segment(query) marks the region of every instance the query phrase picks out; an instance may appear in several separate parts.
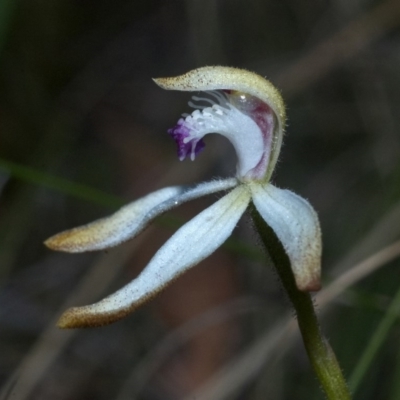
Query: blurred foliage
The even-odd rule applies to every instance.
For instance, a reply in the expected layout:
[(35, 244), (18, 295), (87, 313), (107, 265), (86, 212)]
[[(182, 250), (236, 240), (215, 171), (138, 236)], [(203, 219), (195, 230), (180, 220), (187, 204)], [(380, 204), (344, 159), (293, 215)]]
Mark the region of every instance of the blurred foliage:
[[(400, 237), (400, 61), (400, 5), (399, 1), (346, 0), (259, 0), (113, 1), (0, 1), (0, 385), (4, 399), (170, 399), (201, 398), (201, 386), (225, 365), (230, 366), (249, 349), (275, 329), (285, 312), (290, 312), (273, 275), (266, 266), (255, 262), (252, 250), (257, 241), (248, 223), (240, 224), (235, 240), (169, 287), (163, 294), (124, 320), (101, 330), (59, 331), (53, 325), (65, 307), (93, 302), (135, 277), (173, 230), (156, 224), (140, 238), (107, 254), (71, 255), (49, 253), (41, 243), (50, 235), (107, 214), (125, 198), (134, 199), (162, 186), (189, 183), (232, 173), (236, 161), (229, 143), (218, 138), (208, 137), (206, 151), (194, 162), (178, 163), (174, 145), (165, 132), (188, 107), (186, 94), (162, 92), (150, 78), (175, 75), (200, 66), (221, 63), (253, 70), (277, 83), (287, 101), (289, 120), (285, 142), (273, 182), (307, 197), (319, 213), (324, 235), (323, 279), (327, 282)], [(399, 260), (394, 260), (345, 292), (322, 317), (322, 326), (349, 378), (360, 361), (364, 364), (355, 399), (400, 399), (400, 374), (398, 305), (392, 302), (399, 290)], [(282, 342), (240, 385), (234, 378), (210, 399), (322, 399), (299, 340)], [(209, 198), (186, 205), (174, 213), (174, 221), (187, 220), (214, 199)], [(254, 359), (238, 365), (244, 371), (251, 370)], [(375, 355), (367, 361), (361, 355), (371, 352)]]

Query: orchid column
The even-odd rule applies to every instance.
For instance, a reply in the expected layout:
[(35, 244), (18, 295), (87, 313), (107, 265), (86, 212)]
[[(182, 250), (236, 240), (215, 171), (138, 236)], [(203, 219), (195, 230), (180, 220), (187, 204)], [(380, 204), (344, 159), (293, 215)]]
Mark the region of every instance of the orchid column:
[(189, 200), (220, 191), (228, 191), (228, 193), (179, 229), (154, 256), (142, 273), (133, 281), (113, 294), (95, 304), (69, 309), (60, 318), (59, 327), (67, 328), (104, 325), (115, 321), (125, 316), (165, 287), (168, 283), (212, 253), (228, 238), (245, 210), (250, 208), (257, 229), (274, 263), (283, 285), (296, 311), (300, 328), (309, 357), (322, 386), (329, 399), (349, 399), (350, 395), (334, 355), (326, 341), (322, 338), (309, 293), (320, 289), (321, 235), (318, 217), (309, 203), (295, 193), (275, 187), (270, 182), (280, 151), (285, 124), (285, 107), (280, 94), (270, 82), (249, 71), (225, 67), (207, 67), (194, 70), (178, 77), (155, 79), (156, 83), (164, 89), (208, 92), (202, 97), (193, 97), (194, 102), (188, 103), (195, 109), (190, 116), (186, 113), (168, 133), (176, 140), (180, 161), (189, 156), (192, 161), (205, 147), (203, 137), (210, 133), (218, 133), (230, 140), (236, 151), (238, 160), (236, 174), (233, 178), (202, 183), (190, 188), (172, 187), (161, 189), (126, 206), (113, 215), (80, 227), (63, 232), (47, 240), (46, 245), (55, 250), (79, 252), (106, 249), (132, 238), (142, 231), (155, 217)]

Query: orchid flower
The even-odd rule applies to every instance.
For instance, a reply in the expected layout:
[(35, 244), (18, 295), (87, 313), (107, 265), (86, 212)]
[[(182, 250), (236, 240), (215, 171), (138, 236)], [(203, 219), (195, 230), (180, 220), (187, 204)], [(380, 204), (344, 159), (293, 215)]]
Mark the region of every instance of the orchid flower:
[(277, 188), (270, 181), (280, 151), (285, 124), (285, 107), (280, 94), (270, 82), (254, 73), (236, 68), (216, 66), (196, 69), (178, 77), (154, 79), (157, 85), (166, 90), (197, 91), (206, 91), (208, 96), (193, 97), (194, 101), (188, 104), (195, 108), (192, 114), (183, 116), (168, 133), (177, 141), (179, 160), (189, 157), (193, 160), (204, 148), (203, 137), (210, 133), (218, 133), (226, 137), (233, 144), (238, 158), (236, 175), (231, 178), (201, 183), (192, 187), (177, 186), (160, 189), (122, 208), (114, 214), (86, 225), (57, 234), (44, 242), (49, 248), (72, 253), (106, 249), (115, 246), (136, 236), (157, 216), (189, 200), (221, 191), (229, 192), (184, 225), (161, 247), (138, 277), (115, 293), (94, 304), (67, 310), (59, 319), (59, 326), (65, 328), (95, 326), (111, 323), (125, 316), (157, 293), (181, 274), (211, 254), (226, 241), (251, 202), (268, 225), (272, 228), (288, 256), (297, 286), (302, 291), (318, 290), (320, 285), (321, 234), (317, 215), (309, 203), (301, 197), (290, 191)]

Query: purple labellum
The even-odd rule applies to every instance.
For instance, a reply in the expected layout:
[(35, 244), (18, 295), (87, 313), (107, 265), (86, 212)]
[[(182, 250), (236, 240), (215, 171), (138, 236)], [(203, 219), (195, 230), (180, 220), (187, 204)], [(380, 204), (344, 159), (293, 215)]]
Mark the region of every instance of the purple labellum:
[(168, 130), (168, 134), (174, 139), (177, 145), (178, 151), (178, 158), (182, 161), (190, 155), (191, 160), (194, 160), (196, 155), (197, 155), (205, 148), (205, 143), (201, 140), (194, 139), (187, 141), (184, 140), (190, 136), (190, 129), (185, 125), (185, 121), (182, 117), (176, 126)]

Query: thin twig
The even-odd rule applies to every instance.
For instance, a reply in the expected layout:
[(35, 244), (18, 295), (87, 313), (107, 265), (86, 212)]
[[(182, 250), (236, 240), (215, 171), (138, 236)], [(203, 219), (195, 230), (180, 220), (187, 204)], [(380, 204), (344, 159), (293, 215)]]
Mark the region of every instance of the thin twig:
[(400, 2), (397, 0), (389, 0), (378, 5), (370, 11), (363, 14), (359, 17), (334, 34), (314, 47), (307, 53), (292, 64), (276, 77), (272, 80), (285, 92), (287, 96), (298, 94), (318, 81), (343, 62), (357, 54), (364, 49), (381, 38), (394, 28), (400, 24)]

